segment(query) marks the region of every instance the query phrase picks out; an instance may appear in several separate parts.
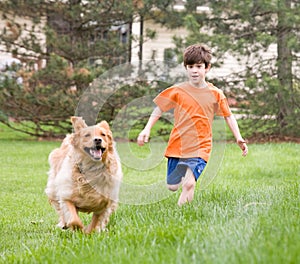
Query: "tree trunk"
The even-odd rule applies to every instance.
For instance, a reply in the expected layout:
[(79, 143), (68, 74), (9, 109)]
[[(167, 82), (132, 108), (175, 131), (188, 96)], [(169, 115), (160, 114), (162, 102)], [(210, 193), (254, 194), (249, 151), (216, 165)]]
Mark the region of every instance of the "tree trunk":
[(288, 42), (290, 38), (291, 34), (290, 26), (288, 20), (289, 16), (285, 13), (291, 11), (291, 0), (278, 0), (278, 13), (277, 36), (277, 53), (278, 51), (277, 64), (278, 70), (277, 70), (280, 86), (278, 89), (277, 97), (278, 101), (278, 110), (277, 121), (281, 132), (288, 123), (286, 119), (291, 112), (290, 110), (291, 104), (289, 104), (290, 100), (289, 96), (293, 88), (292, 71), (292, 54), (291, 49)]

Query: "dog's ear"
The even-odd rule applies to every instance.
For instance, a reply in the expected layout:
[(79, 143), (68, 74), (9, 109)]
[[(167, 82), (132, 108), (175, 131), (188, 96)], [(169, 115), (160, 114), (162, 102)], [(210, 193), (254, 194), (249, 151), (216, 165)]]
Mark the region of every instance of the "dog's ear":
[(71, 119), (72, 124), (75, 132), (76, 132), (82, 129), (83, 128), (87, 127), (87, 125), (83, 119), (82, 117), (72, 116)]
[(108, 145), (110, 150), (112, 151), (113, 149), (113, 137), (112, 133), (110, 129), (110, 127), (107, 121), (104, 120), (97, 124), (100, 127), (104, 128), (107, 132), (107, 136), (109, 139)]
[(98, 125), (98, 126), (102, 127), (107, 130), (110, 130), (110, 127), (107, 121), (102, 121), (96, 125)]

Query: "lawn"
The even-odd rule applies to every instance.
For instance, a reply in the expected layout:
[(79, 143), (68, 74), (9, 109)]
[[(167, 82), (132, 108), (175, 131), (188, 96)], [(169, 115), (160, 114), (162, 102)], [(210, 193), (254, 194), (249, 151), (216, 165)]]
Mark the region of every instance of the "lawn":
[[(56, 228), (57, 215), (48, 203), (44, 191), (47, 179), (47, 156), (52, 149), (59, 145), (59, 142), (36, 141), (6, 130), (0, 127), (1, 190), (0, 195), (0, 263), (214, 263), (300, 263), (300, 199), (299, 178), (300, 170), (299, 161), (300, 145), (292, 143), (268, 144), (251, 144), (249, 155), (243, 159), (237, 146), (228, 143), (219, 160), (210, 165), (212, 169), (206, 171), (202, 181), (197, 186), (195, 201), (179, 209), (176, 204), (179, 193), (172, 194), (164, 190), (165, 160), (149, 147), (139, 148), (134, 144), (119, 143), (118, 147), (125, 161), (123, 166), (124, 174), (124, 186), (120, 198), (121, 202), (117, 211), (112, 217), (107, 231), (99, 234), (85, 235), (79, 232), (63, 231)], [(154, 164), (146, 160), (149, 155), (154, 156)], [(91, 215), (81, 215), (86, 223), (90, 219)], [(132, 163), (128, 155), (133, 155), (138, 161)], [(155, 143), (153, 149), (159, 148), (159, 143)]]

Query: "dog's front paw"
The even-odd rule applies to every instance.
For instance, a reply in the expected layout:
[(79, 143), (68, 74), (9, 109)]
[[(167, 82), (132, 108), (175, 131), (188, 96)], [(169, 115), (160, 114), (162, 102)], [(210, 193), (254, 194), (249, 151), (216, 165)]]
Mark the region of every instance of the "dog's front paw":
[(94, 231), (89, 227), (91, 226), (86, 226), (85, 228), (84, 226), (83, 232), (86, 234), (90, 234)]
[(78, 219), (79, 220), (74, 220), (70, 221), (67, 225), (67, 227), (73, 230), (83, 230), (84, 227), (81, 221)]
[(91, 224), (87, 226), (86, 226), (83, 231), (84, 231), (85, 234), (97, 233), (101, 233), (102, 232), (108, 231), (108, 229), (104, 227), (105, 228), (100, 228), (100, 226), (99, 225), (95, 227), (94, 228)]
[(60, 221), (57, 225), (58, 228), (63, 229), (67, 229), (68, 228), (65, 222), (64, 221)]

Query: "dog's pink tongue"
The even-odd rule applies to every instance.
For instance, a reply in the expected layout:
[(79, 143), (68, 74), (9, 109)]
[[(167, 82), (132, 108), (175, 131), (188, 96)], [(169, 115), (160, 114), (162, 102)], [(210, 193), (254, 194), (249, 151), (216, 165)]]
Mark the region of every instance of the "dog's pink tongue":
[(102, 156), (102, 151), (100, 150), (95, 150), (94, 153), (94, 157), (97, 158), (101, 158)]

